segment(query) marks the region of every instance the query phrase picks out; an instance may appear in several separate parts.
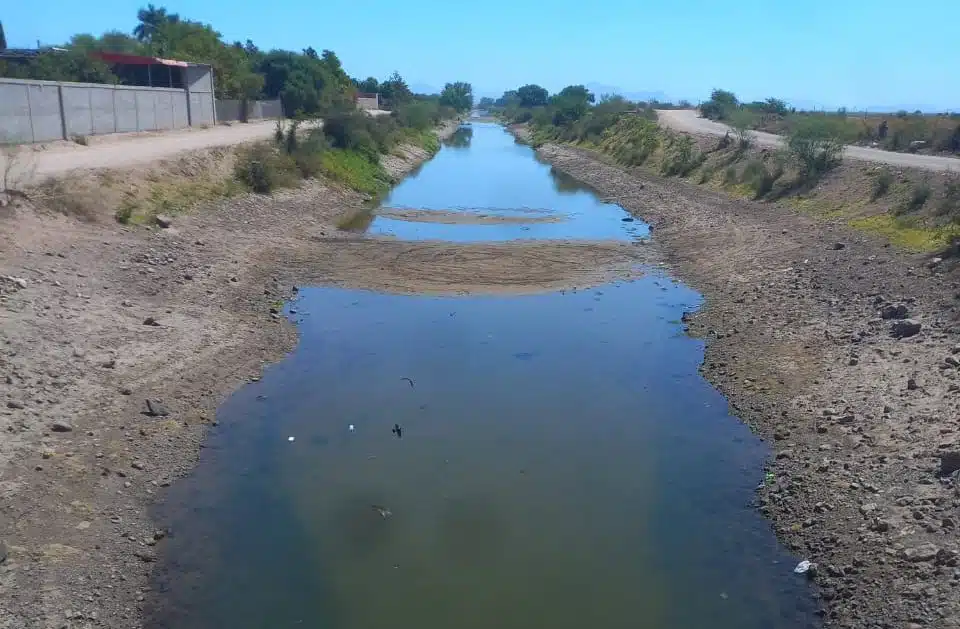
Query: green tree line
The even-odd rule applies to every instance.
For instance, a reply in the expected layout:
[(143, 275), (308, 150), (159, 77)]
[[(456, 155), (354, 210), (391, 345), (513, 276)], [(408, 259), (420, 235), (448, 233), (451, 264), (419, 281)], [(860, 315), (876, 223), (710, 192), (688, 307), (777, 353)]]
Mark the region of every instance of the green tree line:
[(227, 42), (213, 26), (189, 19), (150, 3), (137, 12), (137, 20), (130, 32), (109, 31), (100, 35), (78, 34), (61, 46), (43, 50), (37, 56), (14, 60), (0, 60), (0, 76), (18, 78), (120, 84), (143, 84), (141, 80), (127, 69), (112, 66), (90, 55), (98, 51), (162, 57), (212, 65), (217, 96), (223, 99), (281, 99), (285, 115), (320, 115), (351, 108), (357, 91), (380, 92), (382, 107), (396, 111), (415, 103), (417, 111), (408, 114), (417, 119), (444, 117), (468, 110), (472, 105), (472, 89), (468, 83), (449, 83), (439, 97), (418, 98), (412, 93), (403, 78), (396, 72), (382, 82), (372, 77), (362, 81), (350, 78), (338, 57), (331, 49), (318, 51), (311, 47), (298, 52), (278, 49), (263, 51), (252, 40)]

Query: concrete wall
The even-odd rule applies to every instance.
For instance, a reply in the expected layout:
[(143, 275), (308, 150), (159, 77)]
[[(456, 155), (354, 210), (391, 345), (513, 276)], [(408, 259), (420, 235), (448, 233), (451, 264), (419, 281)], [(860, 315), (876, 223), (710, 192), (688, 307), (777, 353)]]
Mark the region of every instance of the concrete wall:
[(212, 125), (216, 124), (215, 100), (213, 79), (211, 69), (206, 66), (190, 66), (183, 69), (184, 83), (188, 97), (189, 117), (191, 126)]
[(0, 78), (0, 144), (44, 142), (81, 136), (122, 132), (168, 130), (215, 123), (212, 75), (208, 67), (183, 68), (186, 77), (191, 76), (198, 89), (194, 92), (186, 89), (156, 88), (26, 80)]
[(357, 102), (358, 108), (365, 110), (374, 110), (379, 109), (379, 98), (370, 98), (358, 97)]
[[(282, 117), (282, 107), (281, 102), (278, 98), (277, 100), (261, 101), (248, 101), (248, 120), (276, 118)], [(216, 116), (218, 121), (228, 121), (241, 120), (241, 109), (242, 101), (238, 100), (216, 100)]]

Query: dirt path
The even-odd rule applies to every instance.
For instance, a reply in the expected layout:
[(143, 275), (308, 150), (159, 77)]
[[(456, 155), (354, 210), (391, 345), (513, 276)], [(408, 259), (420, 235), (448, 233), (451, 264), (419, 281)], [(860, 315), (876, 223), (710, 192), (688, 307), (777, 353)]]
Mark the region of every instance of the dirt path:
[(243, 124), (221, 125), (206, 129), (193, 128), (163, 133), (131, 134), (91, 137), (87, 146), (71, 142), (59, 142), (22, 148), (17, 154), (11, 176), (10, 188), (23, 187), (53, 176), (79, 169), (119, 169), (138, 164), (145, 164), (172, 157), (179, 153), (206, 148), (235, 145), (271, 137), (277, 123), (271, 120)]
[[(814, 561), (827, 627), (960, 628), (960, 599), (956, 595), (958, 578), (960, 484), (953, 475), (940, 476), (941, 457), (960, 468), (960, 285), (956, 259), (939, 260), (899, 253), (882, 242), (826, 220), (818, 220), (769, 204), (735, 201), (709, 189), (606, 165), (590, 154), (548, 144), (539, 153), (554, 165), (599, 190), (652, 224), (653, 248), (663, 255), (678, 277), (704, 293), (707, 307), (690, 322), (691, 333), (706, 339), (707, 349), (702, 373), (728, 397), (735, 412), (770, 442), (775, 454), (757, 503), (772, 519), (780, 538), (799, 556)], [(920, 332), (900, 339), (896, 331), (912, 332)]]
[[(0, 570), (0, 628), (140, 627), (153, 564), (169, 532), (155, 529), (148, 507), (165, 496), (166, 488), (194, 465), (220, 401), (294, 346), (297, 333), (284, 317), (270, 313), (303, 281), (398, 292), (455, 294), (528, 292), (585, 286), (635, 274), (637, 265), (648, 259), (648, 248), (624, 244), (567, 242), (464, 245), (372, 239), (339, 232), (334, 226), (343, 214), (363, 207), (363, 197), (316, 182), (304, 188), (267, 197), (247, 195), (177, 218), (168, 230), (120, 226), (108, 215), (88, 224), (33, 208), (18, 200), (0, 210)], [(413, 169), (426, 155), (410, 150), (406, 160), (390, 159), (395, 175)]]
[[(888, 164), (893, 166), (915, 168), (933, 171), (960, 172), (960, 158), (901, 153), (851, 145), (844, 148), (844, 156), (856, 160)], [(697, 110), (657, 110), (659, 122), (677, 131), (706, 135), (722, 136), (733, 131), (730, 127), (722, 123), (699, 117)], [(780, 136), (766, 132), (750, 131), (751, 135), (759, 146), (777, 147), (782, 146), (785, 140)]]

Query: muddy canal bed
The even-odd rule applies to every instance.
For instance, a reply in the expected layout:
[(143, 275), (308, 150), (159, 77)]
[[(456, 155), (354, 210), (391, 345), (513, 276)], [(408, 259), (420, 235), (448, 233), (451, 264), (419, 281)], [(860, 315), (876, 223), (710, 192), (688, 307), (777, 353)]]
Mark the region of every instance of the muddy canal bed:
[[(700, 306), (699, 295), (652, 268), (639, 280), (536, 295), (410, 296), (320, 287), (306, 288), (287, 310), (302, 334), (297, 351), (224, 403), (194, 475), (174, 486), (159, 515), (169, 534), (161, 559), (152, 619), (156, 627), (179, 627), (487, 628), (800, 628), (817, 626), (808, 584), (751, 503), (768, 451), (728, 410), (725, 400), (698, 375), (703, 343), (685, 335), (681, 315)], [(403, 229), (396, 237), (465, 241), (517, 238), (645, 238), (645, 225), (623, 221), (627, 213), (554, 174), (497, 126), (476, 125), (385, 200), (384, 206), (429, 209), (492, 208), (517, 217), (516, 208), (540, 208), (564, 220), (500, 224), (428, 223), (370, 216), (373, 232)]]

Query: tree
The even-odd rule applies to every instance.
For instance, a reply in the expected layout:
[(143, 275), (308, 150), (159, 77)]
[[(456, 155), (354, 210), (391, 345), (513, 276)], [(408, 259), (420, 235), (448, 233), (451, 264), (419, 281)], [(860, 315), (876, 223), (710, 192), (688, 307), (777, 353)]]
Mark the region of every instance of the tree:
[(489, 110), (495, 106), (495, 100), (490, 97), (482, 97), (479, 101), (477, 105), (479, 109), (485, 110)]
[(464, 112), (470, 110), (473, 104), (473, 98), (472, 87), (470, 83), (462, 82), (446, 83), (440, 95), (440, 105), (450, 107), (458, 112)]
[(2, 22), (0, 22), (0, 51), (6, 50), (7, 46), (5, 35), (3, 28)]
[(547, 105), (549, 95), (546, 89), (538, 85), (532, 84), (528, 84), (517, 89), (517, 96), (521, 107), (531, 108), (541, 106)]
[(378, 93), (380, 90), (380, 85), (378, 80), (374, 77), (369, 77), (362, 81), (355, 81), (358, 91), (365, 93)]
[(594, 95), (582, 85), (574, 85), (566, 87), (551, 99), (553, 110), (552, 122), (556, 126), (564, 126), (569, 125), (583, 118), (589, 110), (590, 104), (594, 102)]
[(384, 81), (380, 86), (381, 100), (382, 105), (388, 109), (392, 109), (413, 99), (413, 94), (404, 80), (396, 70), (388, 80)]
[(146, 8), (139, 9), (137, 16), (139, 23), (133, 30), (134, 36), (140, 41), (146, 43), (152, 43), (153, 39), (160, 28), (167, 24), (176, 23), (180, 21), (179, 14), (169, 14), (166, 9), (162, 7), (158, 8), (152, 4), (148, 4)]
[(518, 90), (508, 90), (498, 99), (495, 102), (496, 105), (504, 108), (514, 106), (519, 106), (520, 100)]

